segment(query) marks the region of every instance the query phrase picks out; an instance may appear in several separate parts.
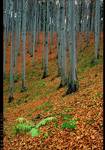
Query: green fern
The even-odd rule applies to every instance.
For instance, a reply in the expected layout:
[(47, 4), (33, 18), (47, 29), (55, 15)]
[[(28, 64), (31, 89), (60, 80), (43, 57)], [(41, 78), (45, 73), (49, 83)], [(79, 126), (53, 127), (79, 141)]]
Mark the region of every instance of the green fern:
[(15, 125), (14, 130), (15, 135), (16, 134), (20, 133), (24, 133), (29, 132), (32, 128), (32, 126), (28, 125), (25, 123), (19, 123)]
[(74, 117), (70, 114), (61, 114), (61, 116), (62, 116), (64, 120), (69, 120)]
[(15, 134), (24, 133), (30, 133), (32, 137), (39, 136), (40, 134), (40, 130), (37, 128), (41, 128), (40, 127), (45, 125), (49, 122), (58, 120), (54, 117), (49, 117), (42, 120), (36, 125), (35, 125), (31, 122), (26, 120), (25, 118), (20, 117), (16, 119), (16, 125), (14, 126), (14, 130), (13, 130)]
[(36, 128), (32, 128), (30, 132), (30, 133), (32, 137), (39, 136), (40, 135), (40, 131)]
[(40, 128), (40, 127), (45, 125), (49, 122), (58, 120), (54, 117), (49, 117), (47, 118), (46, 118), (40, 121), (36, 126), (36, 128)]
[(64, 129), (66, 128), (71, 129), (75, 129), (77, 127), (76, 122), (76, 120), (71, 120), (67, 122), (64, 122), (62, 125), (63, 130)]

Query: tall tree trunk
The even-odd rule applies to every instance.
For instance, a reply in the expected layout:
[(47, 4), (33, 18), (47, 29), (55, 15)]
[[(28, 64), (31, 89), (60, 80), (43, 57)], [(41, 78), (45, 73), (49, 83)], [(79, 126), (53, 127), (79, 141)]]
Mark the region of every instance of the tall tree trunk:
[(35, 1), (34, 8), (34, 15), (33, 19), (34, 17), (33, 28), (33, 54), (32, 63), (34, 66), (35, 60), (33, 59), (35, 59), (34, 55), (35, 55), (34, 51), (35, 53), (35, 45), (36, 41), (35, 43), (36, 39), (36, 19), (37, 15), (36, 17), (37, 13), (36, 8), (37, 7), (37, 3), (36, 2), (38, 1)]
[(43, 78), (44, 78), (48, 76), (48, 50), (49, 52), (48, 47), (48, 38), (49, 24), (49, 1), (46, 1), (46, 10), (47, 8), (46, 13), (47, 13), (46, 16), (45, 29), (45, 49), (44, 62), (44, 67)]
[(17, 72), (17, 68), (18, 62), (17, 64), (17, 59), (19, 52), (19, 37), (20, 39), (19, 35), (20, 37), (19, 32), (20, 32), (19, 29), (19, 15), (18, 10), (19, 12), (18, 8), (19, 10), (18, 0), (15, 2), (17, 3), (16, 6), (16, 17), (15, 21), (16, 19), (15, 23), (16, 21), (16, 26), (15, 31), (16, 29), (15, 40), (15, 52), (14, 56), (15, 54), (14, 59), (15, 57), (14, 64), (14, 82), (17, 82), (18, 76)]
[(75, 2), (76, 1), (72, 0), (70, 1), (69, 2), (69, 10), (70, 22), (69, 22), (71, 25), (70, 30), (70, 34), (71, 44), (69, 48), (70, 54), (69, 52), (70, 60), (70, 74), (68, 83), (68, 87), (67, 94), (74, 92), (78, 90), (78, 86), (77, 73), (77, 66), (76, 62), (77, 64), (76, 60), (77, 62), (76, 53), (76, 30), (75, 15)]
[(13, 77), (14, 73), (13, 75), (14, 69), (13, 67), (14, 63), (14, 6), (12, 5), (14, 5), (12, 1), (12, 0), (10, 2), (11, 7), (10, 5), (11, 12), (12, 11), (13, 12), (11, 20), (11, 26), (12, 30), (11, 41), (11, 45), (10, 58), (10, 83), (9, 94), (9, 98), (8, 103), (12, 102), (14, 98), (13, 99), (13, 94), (14, 82)]
[(44, 69), (44, 54), (45, 44), (44, 39), (45, 41), (45, 10), (46, 6), (45, 8), (45, 3), (42, 4), (43, 10), (43, 30), (42, 28), (43, 34), (43, 42), (42, 55), (42, 69)]
[(26, 72), (26, 57), (25, 59), (26, 53), (26, 46), (25, 48), (26, 42), (26, 19), (27, 5), (27, 1), (23, 0), (23, 10), (22, 23), (22, 91), (21, 89), (22, 92), (26, 90), (25, 80)]
[(62, 75), (61, 74), (61, 47), (60, 49), (61, 43), (61, 34), (60, 30), (61, 26), (60, 25), (61, 21), (60, 16), (60, 3), (58, 3), (57, 6), (57, 52), (58, 60), (57, 58), (58, 64), (58, 76)]
[(61, 48), (60, 46), (61, 50), (61, 80), (60, 87), (64, 86), (66, 83), (66, 39), (65, 32), (66, 34), (65, 30), (66, 32), (65, 27), (65, 10), (64, 12), (65, 8), (65, 2), (62, 0), (60, 2), (60, 8), (61, 22), (61, 32), (60, 30), (61, 34), (60, 33), (61, 37)]
[(98, 59), (99, 57), (99, 43), (100, 29), (100, 1), (98, 0), (96, 0), (95, 13), (95, 59)]

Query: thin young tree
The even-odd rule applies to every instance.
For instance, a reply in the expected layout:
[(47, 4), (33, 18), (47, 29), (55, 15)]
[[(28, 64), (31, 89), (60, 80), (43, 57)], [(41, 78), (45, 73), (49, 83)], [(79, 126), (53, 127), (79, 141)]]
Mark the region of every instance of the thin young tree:
[(46, 7), (44, 2), (42, 2), (42, 10), (43, 14), (42, 12), (43, 16), (43, 21), (42, 19), (43, 23), (42, 29), (43, 33), (43, 41), (42, 54), (42, 69), (44, 69), (44, 53), (45, 41), (44, 43), (45, 37), (45, 9)]
[(25, 84), (26, 72), (26, 46), (25, 48), (26, 44), (26, 19), (27, 15), (26, 17), (27, 8), (27, 4), (28, 0), (24, 0), (22, 1), (23, 3), (23, 7), (22, 11), (23, 9), (22, 22), (22, 89), (21, 90), (22, 92), (26, 90), (27, 89)]
[(43, 77), (41, 78), (44, 78), (48, 76), (48, 51), (49, 53), (48, 44), (48, 38), (49, 24), (49, 1), (44, 2), (46, 3), (46, 11), (45, 24), (45, 45), (44, 58), (44, 64), (43, 69), (44, 67)]
[(37, 5), (37, 1), (36, 0), (34, 4), (34, 8), (33, 12), (34, 10), (33, 14), (34, 12), (33, 17), (34, 20), (33, 25), (33, 52), (32, 56), (33, 54), (32, 61), (33, 66), (35, 62), (34, 63), (35, 59), (34, 61), (35, 58), (34, 55), (35, 53), (34, 54), (35, 50), (36, 36), (36, 19), (37, 15), (36, 17), (37, 13), (36, 9)]
[(6, 68), (5, 70), (6, 60), (6, 52), (7, 44), (6, 35), (7, 37), (6, 32), (6, 28), (7, 14), (7, 9), (6, 5), (7, 1), (3, 1), (3, 7), (4, 5), (3, 11), (4, 9), (3, 13), (3, 17), (4, 17), (3, 21), (3, 25), (4, 29), (3, 27), (4, 33), (3, 43), (4, 41), (3, 45), (4, 43), (3, 50), (3, 79), (5, 79), (6, 75), (6, 70), (5, 72)]
[(14, 85), (14, 81), (13, 77), (14, 73), (14, 69), (13, 65), (14, 61), (14, 4), (12, 0), (10, 0), (10, 9), (12, 14), (11, 23), (11, 27), (12, 31), (10, 32), (12, 32), (11, 39), (11, 44), (10, 59), (10, 83), (9, 92), (9, 96), (8, 103), (12, 102), (14, 98), (13, 95)]

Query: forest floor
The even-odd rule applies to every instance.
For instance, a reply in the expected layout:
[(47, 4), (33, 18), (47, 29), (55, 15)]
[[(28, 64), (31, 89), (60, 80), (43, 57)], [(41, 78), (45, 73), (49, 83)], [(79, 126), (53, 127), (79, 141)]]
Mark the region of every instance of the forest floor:
[[(27, 54), (26, 61), (26, 83), (28, 90), (22, 93), (20, 92), (21, 88), (21, 56), (18, 57), (18, 69), (19, 77), (18, 82), (15, 83), (14, 95), (14, 99), (12, 103), (8, 104), (9, 86), (9, 68), (10, 46), (8, 46), (7, 55), (7, 62), (6, 66), (7, 76), (4, 82), (4, 109), (3, 107), (4, 115), (4, 150), (102, 150), (103, 148), (103, 42), (103, 38), (101, 34), (100, 49), (100, 57), (96, 65), (90, 63), (94, 55), (94, 49), (93, 38), (91, 35), (90, 46), (84, 49), (85, 45), (85, 42), (82, 42), (82, 49), (78, 48), (78, 70), (79, 90), (76, 92), (69, 95), (63, 96), (67, 90), (67, 87), (62, 88), (58, 89), (60, 82), (60, 77), (57, 77), (57, 69), (56, 50), (56, 46), (52, 46), (52, 52), (49, 56), (49, 75), (46, 79), (42, 79), (43, 69), (42, 71), (41, 57), (42, 43), (39, 43), (39, 46), (37, 48), (37, 52), (35, 52), (35, 66), (32, 66), (32, 59), (29, 54)], [(51, 122), (45, 125), (40, 127), (41, 133), (38, 137), (33, 138), (28, 134), (19, 134), (15, 135), (13, 132), (13, 128), (15, 124), (18, 117), (23, 117), (35, 124), (39, 122), (43, 119), (52, 116), (57, 118), (57, 122)], [(76, 120), (76, 129), (63, 129), (62, 124), (67, 121), (70, 117)], [(28, 41), (27, 46), (28, 48)]]

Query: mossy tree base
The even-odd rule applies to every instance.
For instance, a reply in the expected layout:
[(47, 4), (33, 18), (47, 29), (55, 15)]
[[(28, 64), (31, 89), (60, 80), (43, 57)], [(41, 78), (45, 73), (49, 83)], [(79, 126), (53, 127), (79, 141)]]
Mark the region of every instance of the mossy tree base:
[(99, 56), (99, 54), (97, 59), (95, 58), (92, 59), (90, 63), (92, 64), (90, 65), (96, 65), (98, 62)]
[(58, 89), (62, 88), (62, 87), (66, 86), (66, 80), (63, 84), (61, 80), (60, 86), (59, 84)]
[(43, 79), (48, 77), (48, 73), (44, 72), (42, 78)]
[(27, 91), (27, 87), (23, 86), (25, 87), (22, 87), (20, 92), (24, 92)]
[(11, 103), (14, 99), (14, 98), (11, 94), (8, 99), (8, 103)]
[(68, 87), (68, 89), (66, 93), (66, 95), (70, 94), (74, 92), (78, 91), (79, 87), (79, 86), (78, 82), (71, 82)]
[(15, 76), (14, 74), (14, 81), (15, 83), (18, 82), (19, 77), (17, 73)]

